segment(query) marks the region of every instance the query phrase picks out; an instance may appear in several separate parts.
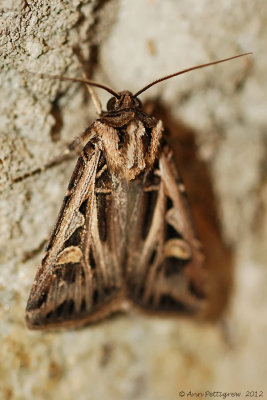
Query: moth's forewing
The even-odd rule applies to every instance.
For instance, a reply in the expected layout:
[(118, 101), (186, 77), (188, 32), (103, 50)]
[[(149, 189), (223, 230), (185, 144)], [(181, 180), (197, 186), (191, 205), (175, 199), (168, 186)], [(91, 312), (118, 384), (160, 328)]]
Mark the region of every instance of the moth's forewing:
[[(204, 304), (205, 293), (204, 289), (205, 273), (203, 266), (203, 258), (201, 246), (197, 239), (192, 225), (192, 221), (183, 185), (175, 165), (170, 149), (165, 145), (162, 149), (161, 154), (153, 169), (143, 179), (143, 188), (139, 203), (129, 221), (127, 269), (127, 284), (129, 296), (135, 303), (149, 311), (164, 313), (174, 313), (193, 314), (201, 310)], [(132, 184), (137, 186), (138, 179)]]
[[(121, 279), (117, 249), (116, 244), (106, 232), (112, 228), (112, 203), (110, 199), (112, 195), (110, 176), (105, 167), (105, 159), (98, 147), (89, 142), (85, 147), (79, 158), (68, 188), (57, 222), (47, 247), (45, 255), (39, 268), (29, 298), (26, 311), (26, 319), (28, 327), (32, 329), (46, 329), (51, 327), (72, 326), (76, 327), (102, 318), (118, 308)], [(118, 226), (115, 233), (119, 234)]]

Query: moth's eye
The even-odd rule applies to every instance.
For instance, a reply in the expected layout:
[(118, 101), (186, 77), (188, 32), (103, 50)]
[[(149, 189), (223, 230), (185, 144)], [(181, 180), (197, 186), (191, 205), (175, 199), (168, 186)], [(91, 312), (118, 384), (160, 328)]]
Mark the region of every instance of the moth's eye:
[(116, 99), (117, 98), (113, 97), (112, 98), (111, 97), (107, 103), (107, 110), (110, 111), (114, 109), (116, 101)]

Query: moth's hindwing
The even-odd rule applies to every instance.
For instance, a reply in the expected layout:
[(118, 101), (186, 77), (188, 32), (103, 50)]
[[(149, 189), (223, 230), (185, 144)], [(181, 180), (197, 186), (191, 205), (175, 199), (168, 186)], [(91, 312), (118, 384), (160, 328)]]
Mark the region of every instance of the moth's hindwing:
[(32, 329), (44, 329), (56, 326), (77, 326), (100, 319), (118, 307), (121, 284), (120, 256), (117, 245), (120, 240), (121, 233), (118, 224), (114, 224), (119, 207), (112, 199), (112, 184), (103, 155), (100, 149), (89, 142), (85, 147), (78, 161), (72, 177), (55, 227), (47, 247), (45, 255), (39, 268), (29, 298), (26, 311), (26, 317), (27, 325)]
[[(141, 307), (154, 312), (193, 314), (200, 310), (205, 303), (203, 258), (201, 246), (195, 234), (183, 184), (180, 178), (170, 150), (166, 144), (159, 159), (152, 171), (145, 176), (144, 185), (139, 203), (130, 215), (128, 239), (128, 247), (127, 278), (128, 294), (132, 301)], [(137, 181), (131, 184), (136, 185)]]

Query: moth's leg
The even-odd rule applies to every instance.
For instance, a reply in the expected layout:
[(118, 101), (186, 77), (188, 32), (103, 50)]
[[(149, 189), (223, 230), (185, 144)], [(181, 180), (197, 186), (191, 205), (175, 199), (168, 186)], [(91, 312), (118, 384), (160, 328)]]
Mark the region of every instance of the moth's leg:
[(15, 183), (22, 181), (27, 178), (40, 173), (45, 170), (53, 167), (73, 158), (78, 154), (80, 154), (84, 144), (83, 142), (83, 138), (89, 134), (86, 130), (82, 135), (74, 140), (68, 144), (63, 152), (63, 153), (52, 159), (45, 164), (21, 176), (12, 179), (12, 182)]
[[(86, 79), (90, 80), (92, 76), (93, 72), (92, 65), (94, 65), (94, 60), (91, 60), (91, 57), (89, 57), (89, 60), (84, 58), (81, 49), (79, 45), (74, 45), (73, 50), (77, 57), (79, 61), (82, 72), (83, 71), (82, 75), (84, 79)], [(92, 87), (88, 84), (86, 84), (89, 93), (94, 105), (96, 109), (97, 114), (99, 117), (102, 113), (102, 108), (101, 103), (97, 95)], [(90, 73), (86, 73), (86, 71), (88, 72)]]
[[(89, 84), (86, 84), (86, 86), (93, 102), (96, 109), (96, 112), (98, 116), (101, 116), (102, 112), (102, 106), (100, 101), (97, 95), (93, 89)], [(85, 79), (87, 78), (85, 73), (82, 74)]]

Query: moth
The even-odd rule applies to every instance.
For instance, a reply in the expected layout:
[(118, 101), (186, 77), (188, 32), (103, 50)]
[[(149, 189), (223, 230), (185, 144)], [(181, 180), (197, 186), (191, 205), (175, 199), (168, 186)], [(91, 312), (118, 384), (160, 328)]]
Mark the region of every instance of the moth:
[(130, 91), (117, 92), (103, 85), (91, 81), (53, 76), (62, 80), (73, 80), (105, 89), (113, 95), (107, 103), (107, 111), (101, 113), (100, 117), (91, 124), (82, 135), (84, 146), (73, 173), (57, 220), (36, 275), (26, 308), (26, 322), (29, 329), (44, 329), (66, 327), (77, 327), (96, 322), (113, 313), (132, 307), (151, 313), (168, 315), (177, 314), (194, 315), (202, 309), (206, 301), (206, 276), (202, 249), (194, 229), (184, 187), (174, 161), (172, 152), (165, 138), (162, 122), (144, 112), (138, 96), (152, 86), (162, 81), (186, 72), (242, 56), (237, 56), (187, 69), (154, 81), (133, 95)]

